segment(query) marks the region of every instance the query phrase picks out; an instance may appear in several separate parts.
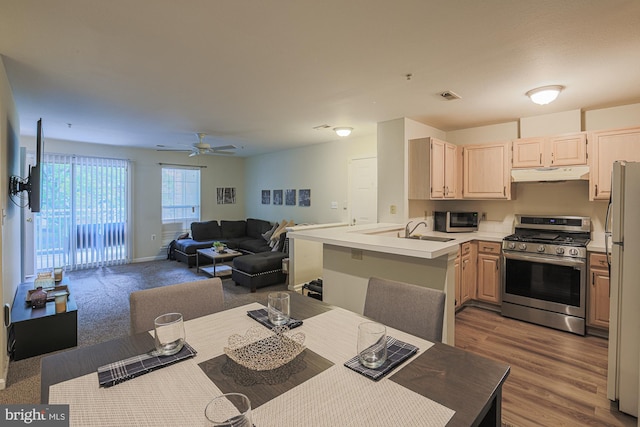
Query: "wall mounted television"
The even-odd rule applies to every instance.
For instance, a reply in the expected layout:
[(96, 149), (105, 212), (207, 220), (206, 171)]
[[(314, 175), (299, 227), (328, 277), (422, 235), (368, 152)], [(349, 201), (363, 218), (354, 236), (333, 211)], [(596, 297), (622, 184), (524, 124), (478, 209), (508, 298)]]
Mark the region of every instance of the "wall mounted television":
[[(35, 165), (30, 166), (27, 178), (26, 179), (16, 176), (10, 176), (9, 183), (9, 189), (11, 197), (17, 197), (21, 192), (26, 192), (27, 205), (32, 212), (40, 212), (40, 206), (42, 179), (42, 161), (44, 146), (44, 140), (42, 128), (42, 119), (37, 120), (36, 145), (36, 154)], [(24, 200), (24, 195), (20, 197)]]

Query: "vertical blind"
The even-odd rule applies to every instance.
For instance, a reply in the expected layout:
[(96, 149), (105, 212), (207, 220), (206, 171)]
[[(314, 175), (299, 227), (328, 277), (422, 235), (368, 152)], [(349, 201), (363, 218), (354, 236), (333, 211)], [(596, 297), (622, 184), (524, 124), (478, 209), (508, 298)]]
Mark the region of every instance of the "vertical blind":
[(35, 216), (35, 235), (36, 268), (41, 269), (62, 266), (73, 269), (103, 266), (125, 263), (129, 261), (130, 246), (128, 237), (129, 199), (129, 160), (113, 159), (51, 154), (44, 155), (41, 200), (41, 212)]

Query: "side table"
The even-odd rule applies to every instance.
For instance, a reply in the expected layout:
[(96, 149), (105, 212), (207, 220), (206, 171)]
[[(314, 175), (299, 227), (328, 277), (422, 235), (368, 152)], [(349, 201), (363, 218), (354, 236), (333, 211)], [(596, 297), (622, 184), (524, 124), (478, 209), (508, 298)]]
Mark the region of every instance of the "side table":
[(33, 282), (20, 284), (15, 295), (11, 311), (11, 322), (9, 335), (13, 337), (13, 342), (10, 341), (10, 352), (13, 360), (18, 360), (71, 347), (77, 346), (77, 307), (71, 287), (66, 277), (59, 285), (66, 285), (69, 289), (70, 294), (67, 301), (67, 310), (63, 313), (56, 313), (54, 301), (47, 301), (46, 306), (42, 308), (34, 309), (26, 303), (27, 292), (33, 289)]

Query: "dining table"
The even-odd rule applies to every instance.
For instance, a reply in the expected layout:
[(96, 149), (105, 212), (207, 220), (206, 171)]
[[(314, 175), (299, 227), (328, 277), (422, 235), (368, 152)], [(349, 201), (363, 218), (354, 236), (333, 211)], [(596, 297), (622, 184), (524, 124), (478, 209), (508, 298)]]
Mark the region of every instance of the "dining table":
[(275, 426), (379, 426), (400, 425), (441, 426), (501, 426), (501, 387), (511, 371), (509, 366), (446, 344), (429, 341), (387, 326), (387, 335), (418, 348), (417, 352), (379, 379), (374, 380), (346, 366), (345, 362), (356, 356), (358, 324), (370, 320), (358, 314), (291, 291), (291, 317), (303, 322), (287, 334), (302, 334), (304, 349), (293, 361), (275, 369), (260, 371), (249, 369), (231, 359), (224, 350), (230, 347), (230, 336), (243, 336), (254, 328), (267, 328), (246, 313), (267, 308), (257, 302), (228, 309), (184, 322), (186, 342), (196, 352), (194, 356), (108, 387), (99, 386), (98, 367), (152, 351), (154, 347), (153, 331), (123, 337), (46, 356), (41, 362), (41, 403), (51, 405), (69, 405), (69, 421), (71, 426), (185, 426), (204, 424), (204, 408), (211, 399), (223, 393), (238, 392), (247, 395), (251, 401), (253, 423), (256, 427)]

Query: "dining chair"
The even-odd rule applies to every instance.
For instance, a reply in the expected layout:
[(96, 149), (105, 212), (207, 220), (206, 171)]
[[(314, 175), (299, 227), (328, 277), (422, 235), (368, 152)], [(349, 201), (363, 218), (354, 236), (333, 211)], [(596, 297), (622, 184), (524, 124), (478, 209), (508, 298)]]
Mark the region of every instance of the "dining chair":
[(444, 316), (445, 300), (445, 294), (441, 291), (421, 286), (375, 277), (371, 277), (368, 282), (363, 315), (391, 327), (433, 342), (441, 342)]
[(162, 314), (173, 312), (182, 313), (184, 321), (224, 310), (224, 296), (221, 278), (216, 277), (209, 279), (164, 286), (132, 292), (129, 299), (130, 305), (130, 334), (149, 331), (154, 329), (154, 321), (156, 317)]

